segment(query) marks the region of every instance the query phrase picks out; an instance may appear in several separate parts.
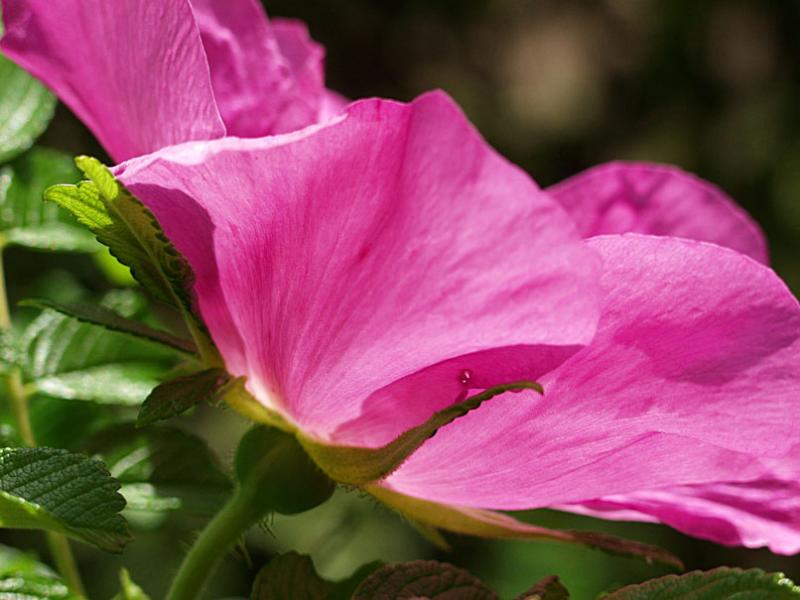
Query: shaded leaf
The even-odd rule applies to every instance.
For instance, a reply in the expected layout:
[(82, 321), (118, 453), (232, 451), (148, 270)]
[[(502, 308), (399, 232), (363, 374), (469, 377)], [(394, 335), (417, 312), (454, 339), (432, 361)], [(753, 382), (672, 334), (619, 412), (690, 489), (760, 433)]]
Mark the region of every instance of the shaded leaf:
[(382, 561), (376, 560), (361, 566), (350, 576), (343, 580), (333, 583), (329, 600), (350, 600), (361, 582), (376, 571), (386, 566)]
[(231, 487), (231, 482), (204, 441), (196, 436), (175, 428), (160, 426), (137, 430), (131, 422), (110, 427), (89, 439), (86, 449), (90, 452), (102, 456), (111, 473), (122, 485), (121, 492), (127, 500), (126, 515), (136, 512), (136, 517), (147, 516), (140, 513), (166, 513), (178, 510), (201, 515), (210, 515), (216, 512), (228, 497)]
[(45, 203), (43, 197), (44, 190), (55, 183), (78, 179), (78, 173), (69, 157), (57, 151), (36, 147), (15, 159), (11, 164), (0, 170), (0, 236), (3, 245), (20, 245), (38, 249), (83, 252), (96, 252), (101, 247), (90, 233), (76, 224), (66, 211), (51, 203)]
[(4, 600), (78, 600), (76, 596), (72, 595), (61, 579), (49, 568), (30, 555), (6, 546), (0, 546), (0, 597)]
[(309, 556), (299, 554), (295, 552), (290, 552), (275, 557), (264, 567), (259, 572), (254, 583), (251, 595), (252, 600), (284, 600), (290, 598), (294, 600), (329, 600), (333, 585), (319, 577)]
[(691, 600), (797, 600), (800, 596), (800, 587), (780, 573), (769, 574), (759, 569), (743, 570), (735, 568), (723, 567), (709, 571), (695, 571), (681, 575), (670, 575), (635, 585), (627, 586), (615, 592), (601, 596), (605, 600), (679, 600), (691, 598)]
[(121, 263), (129, 267), (134, 278), (156, 297), (180, 310), (195, 335), (202, 339), (202, 352), (211, 352), (212, 346), (201, 320), (194, 314), (190, 290), (193, 279), (193, 273), (188, 263), (167, 238), (153, 214), (137, 199), (121, 185), (104, 165), (95, 159), (83, 156), (76, 158), (76, 164), (89, 180), (75, 185), (56, 185), (46, 189), (45, 198), (69, 210), (79, 221), (90, 229)]
[(220, 388), (228, 381), (229, 377), (223, 369), (208, 369), (199, 372), (177, 378), (161, 384), (150, 392), (140, 410), (137, 420), (137, 426), (143, 426), (175, 416), (202, 402), (212, 402), (217, 399), (217, 394)]
[(127, 570), (123, 568), (120, 572), (119, 576), (121, 591), (111, 600), (150, 600), (149, 596), (137, 585), (132, 580)]
[(112, 310), (101, 305), (85, 303), (58, 303), (45, 300), (26, 300), (19, 303), (20, 305), (44, 309), (50, 309), (80, 321), (93, 324), (114, 331), (168, 346), (175, 350), (185, 353), (192, 354), (196, 352), (196, 347), (192, 341), (179, 338), (167, 332), (153, 328), (141, 322), (127, 318)]
[(439, 600), (498, 600), (498, 596), (478, 579), (466, 571), (445, 563), (434, 561), (414, 561), (385, 567), (375, 572), (361, 583), (353, 596), (353, 600), (374, 600), (432, 598)]
[(7, 161), (31, 146), (34, 141), (46, 128), (53, 115), (56, 102), (55, 97), (38, 81), (5, 57), (0, 54), (0, 81), (4, 82), (0, 90), (0, 162)]
[(649, 563), (658, 563), (681, 569), (683, 568), (682, 562), (672, 554), (658, 547), (601, 533), (550, 529), (523, 522), (503, 513), (482, 509), (446, 505), (406, 496), (377, 485), (369, 485), (364, 489), (377, 499), (407, 518), (441, 529), (464, 535), (498, 539), (537, 539), (582, 544), (612, 554), (643, 559)]
[(25, 529), (43, 529), (61, 533), (112, 552), (118, 552), (130, 538), (127, 525), (120, 514), (126, 502), (118, 492), (119, 483), (113, 479), (100, 461), (62, 450), (47, 448), (0, 448), (0, 526)]
[(515, 600), (568, 600), (570, 596), (568, 591), (560, 582), (558, 576), (549, 576), (540, 581), (527, 591), (516, 598)]
[(509, 391), (525, 389), (533, 389), (542, 394), (542, 388), (538, 383), (530, 381), (521, 381), (497, 386), (465, 399), (437, 412), (425, 422), (408, 430), (387, 445), (377, 448), (369, 448), (327, 445), (301, 435), (297, 436), (306, 450), (318, 465), (335, 481), (351, 485), (361, 485), (382, 480), (395, 470), (428, 439), (434, 435), (439, 429), (480, 406), (484, 402), (496, 396)]

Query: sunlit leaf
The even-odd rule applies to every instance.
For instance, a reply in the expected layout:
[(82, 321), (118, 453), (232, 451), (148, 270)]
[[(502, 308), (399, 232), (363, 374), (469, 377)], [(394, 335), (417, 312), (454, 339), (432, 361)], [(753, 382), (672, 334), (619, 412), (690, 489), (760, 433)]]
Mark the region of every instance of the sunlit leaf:
[(130, 538), (127, 525), (120, 513), (126, 502), (118, 492), (119, 484), (99, 461), (58, 449), (44, 448), (0, 448), (0, 527), (49, 530), (61, 533), (109, 551), (118, 552)]
[(6, 58), (0, 55), (0, 119), (0, 162), (6, 162), (31, 146), (33, 142), (46, 128), (53, 115), (56, 99), (46, 88), (33, 77)]
[(139, 406), (142, 401), (159, 382), (159, 377), (165, 372), (161, 365), (144, 362), (126, 362), (98, 366), (37, 379), (33, 387), (33, 391), (60, 398), (132, 406)]
[(64, 583), (53, 571), (30, 555), (6, 546), (0, 546), (0, 597), (4, 600), (78, 600), (76, 596), (72, 595)]
[(69, 156), (50, 149), (36, 147), (18, 157), (11, 163), (0, 170), (0, 245), (19, 245), (37, 249), (82, 252), (96, 252), (101, 247), (90, 233), (75, 223), (68, 213), (54, 204), (45, 202), (43, 196), (44, 190), (55, 183), (78, 179), (79, 175)]
[(89, 180), (75, 185), (58, 185), (50, 187), (45, 193), (45, 198), (69, 210), (79, 222), (88, 227), (121, 263), (129, 267), (134, 278), (156, 297), (180, 310), (197, 337), (202, 339), (204, 348), (200, 351), (211, 352), (212, 344), (208, 338), (201, 320), (194, 313), (190, 288), (194, 277), (190, 265), (167, 238), (153, 214), (146, 207), (118, 182), (105, 166), (95, 159), (87, 157), (77, 157), (76, 164)]
[(691, 598), (691, 600), (796, 600), (800, 598), (800, 587), (780, 573), (769, 574), (759, 569), (744, 570), (735, 568), (723, 567), (709, 571), (695, 571), (681, 575), (670, 575), (635, 585), (628, 586), (610, 594), (601, 597), (605, 600), (681, 600)]

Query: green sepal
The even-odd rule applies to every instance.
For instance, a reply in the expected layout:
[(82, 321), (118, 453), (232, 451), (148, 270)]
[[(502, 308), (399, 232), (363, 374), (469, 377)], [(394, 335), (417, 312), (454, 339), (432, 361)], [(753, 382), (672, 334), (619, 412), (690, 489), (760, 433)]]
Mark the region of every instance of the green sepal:
[(235, 459), (235, 472), (240, 485), (248, 488), (265, 513), (274, 511), (283, 514), (295, 514), (315, 507), (329, 499), (335, 488), (335, 484), (313, 463), (294, 436), (278, 429), (257, 425), (247, 432), (240, 442)]
[(407, 518), (450, 532), (484, 538), (546, 540), (580, 544), (612, 554), (643, 559), (648, 563), (657, 563), (683, 570), (683, 563), (672, 554), (658, 547), (601, 533), (591, 532), (549, 529), (523, 522), (503, 513), (483, 509), (446, 505), (406, 496), (377, 485), (370, 485), (364, 489), (381, 502)]
[(120, 514), (126, 503), (119, 493), (119, 483), (112, 478), (102, 463), (84, 456), (50, 448), (2, 448), (0, 452), (0, 527), (48, 530), (63, 534), (111, 552), (119, 552), (131, 538), (127, 524)]
[(246, 378), (238, 377), (229, 380), (219, 391), (218, 395), (220, 399), (237, 412), (251, 421), (270, 427), (274, 427), (290, 433), (296, 433), (296, 428), (291, 424), (278, 412), (266, 407), (252, 396), (246, 388)]
[(442, 427), (465, 415), (493, 397), (509, 391), (531, 389), (541, 394), (543, 390), (539, 383), (531, 381), (520, 381), (496, 386), (454, 404), (436, 413), (423, 423), (408, 430), (386, 445), (378, 448), (369, 448), (329, 445), (305, 436), (300, 433), (298, 437), (302, 445), (318, 465), (335, 481), (354, 486), (359, 486), (379, 481), (387, 477), (393, 472)]
[(742, 570), (737, 568), (722, 567), (708, 571), (695, 571), (681, 575), (669, 575), (640, 584), (627, 586), (615, 592), (601, 596), (603, 600), (682, 600), (690, 598), (695, 600), (797, 600), (800, 596), (800, 586), (796, 585), (782, 573), (767, 573), (759, 569)]
[(222, 369), (212, 368), (176, 378), (161, 384), (154, 388), (147, 397), (142, 405), (137, 418), (137, 426), (141, 427), (176, 416), (198, 404), (205, 402), (212, 402), (218, 399), (218, 391), (229, 379), (228, 374)]

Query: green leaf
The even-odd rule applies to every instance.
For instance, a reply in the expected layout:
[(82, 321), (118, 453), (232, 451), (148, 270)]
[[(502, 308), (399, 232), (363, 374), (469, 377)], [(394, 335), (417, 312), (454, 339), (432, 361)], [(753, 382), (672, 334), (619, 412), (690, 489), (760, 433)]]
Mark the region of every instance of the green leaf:
[(87, 226), (121, 263), (129, 267), (134, 278), (156, 297), (180, 310), (198, 337), (202, 335), (205, 352), (212, 347), (201, 321), (194, 315), (190, 290), (193, 279), (193, 273), (189, 264), (166, 237), (155, 217), (145, 206), (121, 185), (104, 165), (95, 159), (87, 157), (77, 157), (76, 165), (90, 179), (75, 185), (58, 185), (50, 187), (45, 193), (45, 198), (67, 209), (83, 224)]
[(121, 590), (112, 600), (150, 600), (149, 596), (137, 585), (132, 580), (127, 570), (123, 568), (120, 572), (119, 578)]
[(131, 539), (126, 522), (119, 513), (125, 505), (124, 499), (118, 492), (119, 484), (99, 461), (61, 450), (48, 448), (0, 448), (0, 527), (49, 530), (61, 533), (112, 552), (118, 552)]
[(435, 561), (423, 561), (419, 560), (385, 567), (375, 572), (362, 582), (353, 596), (353, 600), (384, 600), (390, 598), (431, 598), (442, 597), (459, 598), (459, 600), (499, 600), (497, 594), (487, 587), (478, 579), (466, 571), (449, 564)]
[(76, 596), (72, 595), (64, 583), (50, 568), (39, 562), (35, 557), (12, 548), (0, 545), (0, 597), (4, 600), (79, 600)]
[(43, 191), (55, 183), (78, 179), (78, 173), (69, 157), (57, 151), (36, 147), (15, 159), (12, 163), (0, 170), (0, 245), (19, 245), (37, 249), (82, 252), (96, 252), (101, 247), (89, 232), (77, 225), (67, 212), (55, 205), (43, 201)]
[(69, 317), (114, 331), (164, 345), (183, 353), (192, 354), (196, 353), (197, 349), (192, 341), (179, 338), (167, 332), (153, 328), (141, 322), (127, 318), (112, 310), (97, 304), (81, 303), (58, 303), (45, 300), (26, 300), (19, 303), (20, 306), (25, 306), (53, 310)]
[(465, 399), (437, 412), (424, 423), (410, 429), (385, 446), (377, 448), (370, 448), (327, 445), (302, 435), (298, 436), (302, 445), (318, 465), (334, 480), (341, 483), (357, 486), (382, 480), (395, 470), (428, 439), (434, 435), (439, 429), (480, 406), (484, 402), (496, 396), (509, 391), (529, 389), (542, 393), (542, 388), (538, 383), (530, 381), (521, 381), (497, 386)]
[(540, 581), (527, 591), (514, 600), (568, 600), (570, 596), (568, 591), (560, 582), (558, 576), (549, 576)]
[(8, 59), (0, 55), (0, 81), (4, 82), (0, 90), (0, 162), (6, 162), (31, 146), (34, 141), (46, 128), (53, 115), (56, 101), (54, 96), (38, 81)]
[(137, 420), (137, 426), (141, 427), (162, 420), (175, 416), (202, 402), (212, 402), (217, 399), (218, 390), (230, 379), (228, 375), (223, 369), (208, 369), (168, 381), (153, 389), (141, 407)]
[(800, 596), (800, 587), (780, 573), (769, 574), (759, 569), (743, 570), (735, 568), (722, 567), (709, 571), (695, 571), (682, 575), (671, 575), (648, 581), (642, 584), (627, 586), (615, 592), (602, 596), (603, 600), (681, 600), (691, 598), (691, 600), (797, 600)]
[(176, 358), (175, 352), (161, 345), (140, 339), (131, 339), (125, 335), (90, 324), (81, 322), (50, 310), (44, 310), (23, 332), (20, 339), (23, 373), (31, 392), (39, 392), (62, 398), (128, 405), (139, 405), (163, 377)]
[(226, 500), (232, 487), (231, 482), (204, 441), (195, 436), (175, 428), (158, 426), (138, 430), (131, 422), (111, 427), (92, 437), (87, 444), (86, 451), (102, 456), (112, 475), (122, 484), (121, 492), (128, 502), (125, 514), (140, 522), (157, 522), (152, 519), (154, 513), (169, 513), (177, 510), (200, 515), (213, 515)]
[(291, 598), (293, 600), (329, 600), (333, 587), (331, 583), (320, 578), (315, 569), (311, 557), (294, 552), (290, 552), (275, 557), (264, 567), (259, 572), (254, 583), (251, 596), (252, 600), (282, 600)]
[(108, 364), (62, 374), (39, 378), (32, 386), (32, 391), (59, 398), (138, 407), (158, 383), (164, 370), (162, 366), (153, 363), (125, 362), (127, 363)]
[(582, 531), (554, 530), (523, 522), (503, 513), (482, 509), (446, 505), (406, 496), (377, 485), (368, 485), (364, 489), (378, 500), (407, 518), (434, 527), (459, 534), (485, 538), (502, 539), (514, 539), (545, 540), (580, 544), (612, 554), (643, 559), (648, 563), (660, 563), (674, 568), (683, 569), (682, 562), (672, 554), (658, 547), (601, 533)]

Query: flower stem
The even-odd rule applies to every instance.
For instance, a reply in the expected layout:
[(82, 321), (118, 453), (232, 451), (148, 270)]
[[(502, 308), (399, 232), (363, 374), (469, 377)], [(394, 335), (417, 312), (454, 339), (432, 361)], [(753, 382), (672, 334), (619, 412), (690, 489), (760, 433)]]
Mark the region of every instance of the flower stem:
[(201, 533), (185, 558), (167, 594), (167, 600), (197, 600), (206, 582), (219, 562), (240, 536), (261, 517), (263, 511), (258, 508), (256, 502), (256, 487), (244, 485), (238, 488), (235, 494), (208, 524)]
[[(12, 368), (6, 375), (5, 382), (12, 411), (14, 415), (22, 442), (28, 447), (36, 447), (36, 442), (31, 423), (28, 407), (28, 396), (24, 386), (21, 373), (18, 368)], [(76, 563), (67, 539), (64, 535), (53, 532), (47, 531), (46, 535), (48, 544), (57, 570), (74, 593), (81, 597), (85, 597), (85, 592)], [(11, 321), (3, 267), (2, 247), (2, 239), (0, 239), (0, 334), (11, 330)]]

